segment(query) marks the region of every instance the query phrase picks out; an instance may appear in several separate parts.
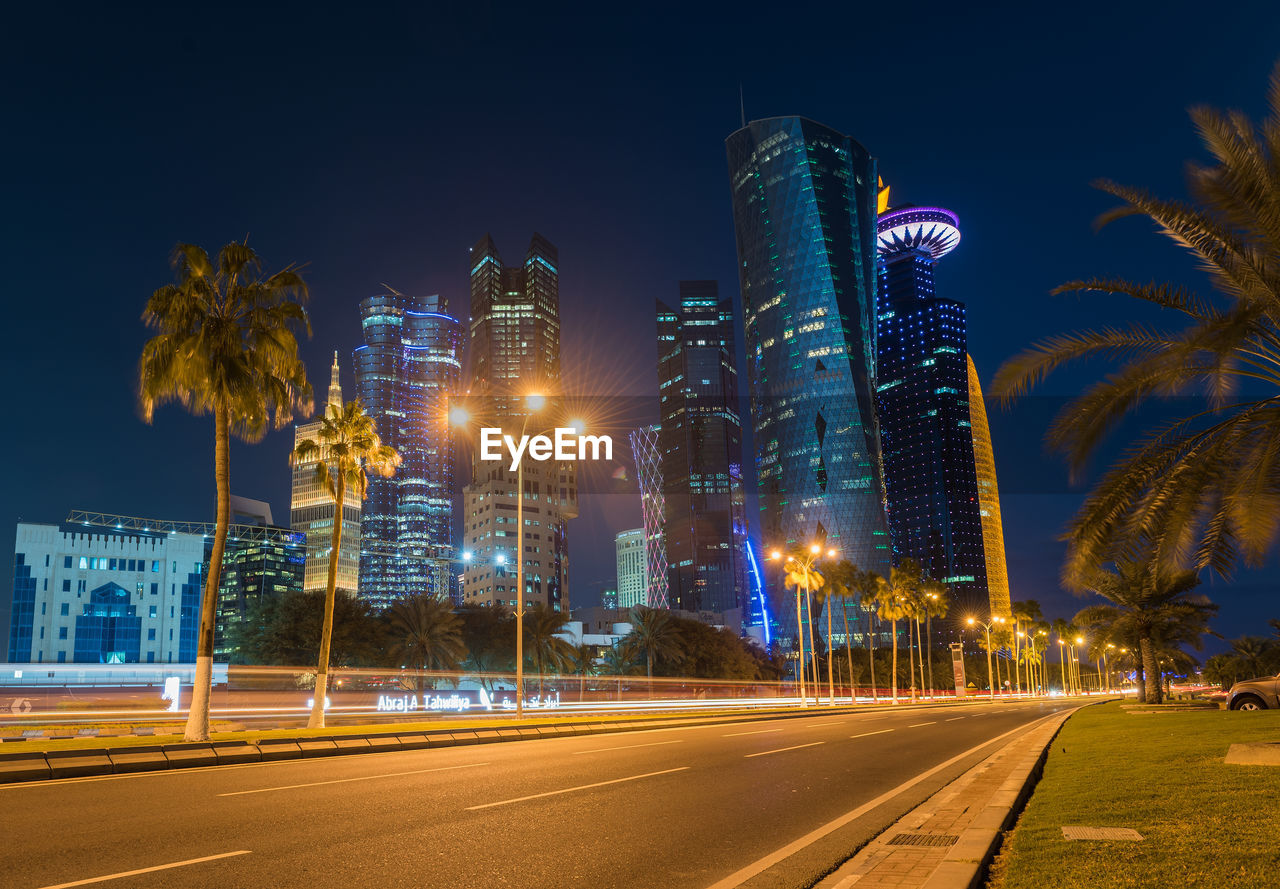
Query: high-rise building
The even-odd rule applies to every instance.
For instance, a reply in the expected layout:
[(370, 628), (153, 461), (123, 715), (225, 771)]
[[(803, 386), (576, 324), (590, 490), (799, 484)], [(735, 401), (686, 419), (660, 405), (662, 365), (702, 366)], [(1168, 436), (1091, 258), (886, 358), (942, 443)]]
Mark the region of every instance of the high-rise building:
[(1011, 618), (1011, 604), (999, 497), (992, 442), (979, 377), (971, 357), (967, 357), (969, 405), (972, 430), (975, 471), (980, 509), (988, 595), (987, 605), (990, 614)]
[[(560, 341), (558, 255), (555, 246), (536, 233), (520, 266), (504, 266), (492, 238), (487, 235), (472, 248), (469, 401), (483, 417), (484, 424), (517, 435), (523, 426), (530, 435), (550, 430), (560, 381)], [(517, 475), (505, 462), (482, 462), (478, 448), (473, 451), (472, 481), (464, 490), (464, 550), (469, 557), (464, 574), (463, 604), (516, 604), (517, 557), (524, 561), (524, 603), (542, 602), (557, 610), (569, 610), (569, 565), (566, 523), (577, 515), (576, 477), (572, 464), (524, 460), (523, 553), (516, 553)], [(543, 412), (530, 412), (526, 396), (539, 393), (548, 399)]]
[(677, 610), (724, 612), (748, 606), (745, 546), (745, 502), (742, 481), (742, 430), (739, 416), (732, 305), (729, 300), (720, 301), (715, 281), (680, 281), (678, 306), (656, 300), (660, 420), (658, 436), (664, 508), (663, 536), (668, 567), (668, 602)]
[(633, 431), (629, 436), (635, 462), (640, 493), (645, 536), (646, 566), (648, 581), (647, 606), (657, 608), (668, 608), (668, 568), (664, 538), (665, 504), (663, 491), (661, 454), (659, 448), (659, 425), (649, 425)]
[[(764, 548), (802, 546), (820, 538), (857, 566), (884, 574), (891, 563), (873, 396), (875, 374), (876, 198), (875, 160), (851, 137), (802, 117), (779, 117), (752, 122), (727, 138), (727, 149), (740, 276), (760, 512), (759, 528)], [(779, 631), (794, 639), (794, 618), (786, 623), (787, 608), (769, 609), (783, 620)]]
[(954, 248), (960, 239), (957, 218), (945, 209), (926, 207), (902, 207), (882, 214), (877, 227), (881, 273), (881, 296), (878, 308), (878, 368), (877, 401), (886, 480), (888, 517), (895, 560), (909, 558), (918, 562), (929, 576), (948, 585), (954, 599), (966, 604), (987, 600), (987, 579), (970, 410), (965, 307), (961, 302), (938, 296), (935, 291), (935, 263)]
[(647, 605), (648, 586), (644, 528), (617, 532), (615, 539), (617, 580), (616, 607), (623, 608), (631, 608)]
[[(319, 459), (296, 462), (292, 469), (291, 527), (305, 535), (306, 551), (303, 588), (307, 591), (327, 590), (329, 557), (331, 549), (334, 513), (334, 500), (316, 477), (316, 463), (325, 456), (322, 449)], [(350, 595), (356, 595), (359, 580), (361, 500), (358, 492), (349, 487), (345, 493), (342, 511), (342, 537), (339, 553), (336, 588)], [(320, 409), (327, 410), (328, 404), (341, 409), (343, 404), (338, 357), (335, 350), (327, 401)], [(306, 439), (318, 439), (321, 421), (317, 420), (295, 426), (295, 447)]]
[[(263, 603), (302, 589), (305, 563), (305, 537), (298, 532), (275, 526), (270, 508), (267, 503), (232, 495), (231, 502), (233, 524), (228, 534), (215, 617), (214, 659), (218, 662), (245, 662), (235, 647), (234, 630)], [(213, 525), (201, 531), (207, 542), (206, 567), (212, 544)], [(149, 527), (175, 527), (170, 523), (149, 523)]]
[(359, 306), (365, 343), (353, 351), (357, 394), (374, 422), (381, 441), (395, 449), (403, 461), (391, 478), (371, 476), (361, 518), (359, 595), (381, 608), (406, 595), (425, 594), (451, 599), (452, 578), (450, 564), (454, 557), (452, 530), (454, 474), (453, 438), (447, 422), (448, 400), (461, 390), (462, 324), (447, 314), (439, 296), (413, 297), (391, 292), (364, 299)]

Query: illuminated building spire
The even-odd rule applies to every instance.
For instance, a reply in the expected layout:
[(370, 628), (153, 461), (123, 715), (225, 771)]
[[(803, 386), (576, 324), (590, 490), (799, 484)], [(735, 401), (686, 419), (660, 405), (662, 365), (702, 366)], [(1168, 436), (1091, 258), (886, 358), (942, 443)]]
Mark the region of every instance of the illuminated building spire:
[(340, 370), (337, 350), (335, 350), (333, 364), (331, 370), (331, 380), (328, 392), (327, 403), (337, 407), (341, 407), (343, 403), (342, 393), (340, 383)]
[(1001, 515), (992, 444), (979, 377), (971, 356), (966, 354), (968, 375), (968, 394), (976, 475), (980, 509), (982, 534), (985, 554), (990, 613), (1011, 619), (1011, 605)]

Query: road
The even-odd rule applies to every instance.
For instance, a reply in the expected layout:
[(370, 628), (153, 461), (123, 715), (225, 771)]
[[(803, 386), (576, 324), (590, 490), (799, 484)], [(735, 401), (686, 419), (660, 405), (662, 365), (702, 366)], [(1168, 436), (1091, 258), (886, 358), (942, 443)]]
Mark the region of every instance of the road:
[(1, 786), (0, 886), (22, 889), (68, 886), (315, 889), (330, 887), (519, 887), (807, 887), (870, 838), (998, 746), (990, 742), (1072, 704), (1059, 702), (965, 704), (812, 716), (497, 744)]

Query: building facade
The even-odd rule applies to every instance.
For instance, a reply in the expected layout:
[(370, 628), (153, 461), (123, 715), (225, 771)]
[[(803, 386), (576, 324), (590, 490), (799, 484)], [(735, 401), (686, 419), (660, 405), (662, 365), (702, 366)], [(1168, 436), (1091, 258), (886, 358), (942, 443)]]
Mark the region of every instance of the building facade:
[(645, 536), (646, 566), (648, 581), (647, 606), (657, 608), (669, 608), (668, 589), (668, 568), (664, 537), (665, 505), (662, 482), (662, 459), (659, 447), (659, 425), (650, 425), (634, 430), (629, 437), (636, 468), (636, 475), (640, 493)]
[[(890, 566), (890, 547), (884, 510), (884, 492), (874, 407), (876, 259), (876, 175), (874, 158), (854, 139), (803, 117), (780, 117), (752, 122), (727, 138), (727, 150), (738, 257), (760, 512), (758, 526), (763, 548), (799, 547), (820, 539), (860, 567), (884, 574)], [(794, 621), (782, 607), (769, 608), (780, 620), (780, 633), (794, 639)]]
[(960, 233), (955, 215), (941, 208), (903, 207), (882, 214), (877, 225), (881, 276), (877, 343), (878, 369), (877, 401), (886, 481), (888, 518), (895, 559), (913, 558), (929, 576), (947, 585), (955, 601), (966, 603), (987, 600), (987, 579), (970, 410), (965, 309), (963, 303), (937, 296), (935, 289), (935, 264), (959, 243)]
[(402, 596), (425, 594), (452, 599), (454, 451), (453, 438), (447, 421), (449, 400), (461, 390), (463, 331), (461, 323), (447, 314), (439, 296), (411, 297), (391, 292), (364, 299), (359, 306), (365, 344), (353, 351), (357, 395), (374, 421), (380, 438), (399, 453), (403, 461), (392, 478), (371, 477), (362, 510), (359, 595), (383, 609)]
[(648, 583), (644, 528), (621, 531), (615, 537), (617, 589), (616, 594), (616, 607), (626, 609), (648, 605)]
[(663, 532), (668, 570), (667, 596), (670, 607), (681, 610), (723, 612), (746, 608), (749, 599), (745, 547), (745, 499), (742, 481), (742, 432), (739, 414), (732, 303), (720, 300), (715, 281), (680, 281), (678, 305), (656, 301), (660, 421), (658, 434), (663, 500)]
[(967, 356), (969, 404), (978, 500), (980, 509), (987, 584), (987, 600), (984, 604), (990, 614), (1012, 619), (1010, 592), (993, 447), (979, 377), (971, 357)]
[[(307, 591), (322, 591), (327, 589), (329, 556), (331, 549), (334, 513), (334, 501), (316, 476), (316, 460), (296, 462), (292, 468), (291, 527), (305, 536), (306, 552), (303, 588)], [(358, 590), (361, 538), (361, 500), (358, 492), (349, 489), (345, 492), (342, 513), (342, 533), (337, 572), (337, 589), (354, 596)], [(343, 404), (338, 357), (335, 351), (326, 405), (320, 406), (323, 411), (330, 405), (340, 408)], [(321, 424), (320, 419), (295, 426), (295, 447), (306, 439), (318, 439)]]
[[(522, 427), (531, 435), (548, 431), (555, 423), (560, 375), (560, 337), (558, 255), (555, 246), (535, 233), (521, 265), (505, 266), (491, 237), (485, 235), (472, 250), (469, 380), (469, 402), (479, 423), (517, 435)], [(479, 447), (472, 447), (472, 481), (464, 490), (464, 605), (501, 604), (510, 607), (517, 603), (517, 559), (523, 560), (526, 605), (541, 602), (556, 610), (569, 610), (569, 560), (566, 523), (577, 515), (576, 475), (571, 464), (526, 459), (523, 465), (523, 553), (517, 553), (517, 475), (506, 462), (482, 462)], [(532, 411), (525, 397), (536, 392), (548, 401), (543, 410)]]

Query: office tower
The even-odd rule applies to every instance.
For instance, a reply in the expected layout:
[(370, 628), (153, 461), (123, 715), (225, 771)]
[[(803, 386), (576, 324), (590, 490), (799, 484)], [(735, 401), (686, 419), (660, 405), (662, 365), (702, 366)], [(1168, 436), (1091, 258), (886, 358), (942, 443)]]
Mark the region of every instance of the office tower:
[[(306, 553), (303, 588), (307, 591), (325, 591), (328, 583), (328, 565), (333, 532), (334, 501), (316, 477), (316, 460), (298, 461), (292, 469), (291, 528), (306, 535)], [(342, 537), (339, 554), (336, 588), (353, 596), (357, 592), (360, 555), (360, 523), (362, 503), (358, 492), (350, 487), (345, 491), (342, 512)], [(338, 355), (335, 350), (327, 401), (319, 408), (324, 412), (329, 404), (340, 409), (343, 403), (339, 377)], [(295, 446), (307, 439), (318, 439), (322, 421), (318, 419), (295, 427)]]
[[(74, 510), (63, 523), (18, 522), (15, 539), (15, 568), (7, 660), (16, 663), (190, 663), (195, 661), (201, 599), (216, 527), (211, 523), (164, 521)], [(215, 631), (217, 640), (263, 595), (301, 589), (302, 535), (271, 526), (234, 524), (229, 527)], [(279, 550), (283, 555), (279, 571), (266, 565), (261, 553)], [(216, 653), (221, 661), (229, 654), (225, 647)]]
[(647, 606), (657, 608), (668, 608), (668, 565), (666, 557), (664, 534), (664, 518), (665, 506), (662, 483), (661, 455), (659, 448), (659, 425), (650, 425), (634, 430), (629, 436), (637, 473), (637, 482), (639, 486), (645, 535), (646, 568), (648, 580)]
[(617, 585), (616, 600), (618, 608), (631, 608), (647, 605), (648, 584), (645, 545), (645, 530), (641, 528), (619, 532), (615, 538)]
[(987, 581), (970, 412), (964, 305), (936, 295), (934, 277), (936, 262), (954, 248), (961, 238), (955, 215), (940, 208), (904, 207), (883, 213), (878, 222), (882, 293), (878, 308), (878, 375), (877, 399), (886, 482), (888, 517), (895, 559), (913, 558), (930, 577), (947, 584), (955, 601), (967, 604), (987, 601)]
[(720, 301), (715, 281), (681, 281), (676, 307), (656, 300), (660, 421), (658, 434), (664, 509), (663, 536), (668, 567), (668, 603), (677, 610), (722, 612), (748, 608), (745, 546), (745, 502), (742, 481), (742, 434), (739, 414), (731, 301)]
[[(558, 257), (555, 246), (536, 233), (520, 266), (504, 266), (492, 238), (487, 235), (472, 248), (469, 399), (484, 426), (500, 428), (517, 438), (522, 428), (531, 435), (549, 431), (557, 422), (560, 359)], [(500, 604), (510, 607), (516, 604), (517, 557), (524, 560), (525, 604), (544, 603), (556, 610), (569, 610), (569, 565), (566, 523), (577, 515), (576, 477), (572, 464), (524, 460), (524, 553), (516, 553), (517, 475), (505, 461), (482, 462), (479, 448), (472, 448), (472, 481), (464, 490), (464, 547), (466, 559), (462, 604)], [(544, 409), (532, 411), (525, 397), (535, 393), (547, 398)]]
[[(228, 535), (215, 615), (214, 660), (221, 663), (245, 662), (235, 647), (234, 631), (238, 625), (248, 618), (264, 603), (302, 589), (305, 565), (305, 536), (297, 532), (275, 526), (269, 504), (233, 495), (231, 499), (232, 525)], [(202, 532), (207, 541), (206, 566), (212, 543), (212, 525)], [(155, 523), (154, 527), (165, 527), (165, 523)]]
[(410, 297), (393, 291), (364, 299), (359, 305), (365, 344), (353, 350), (357, 394), (373, 421), (382, 441), (396, 450), (403, 460), (392, 478), (371, 477), (362, 513), (359, 595), (382, 609), (406, 595), (427, 594), (452, 600), (452, 502), (454, 483), (453, 439), (447, 420), (449, 398), (461, 391), (462, 324), (447, 314), (439, 296)]
[[(885, 574), (890, 562), (873, 395), (875, 340), (873, 309), (876, 291), (875, 236), (876, 180), (874, 159), (854, 139), (802, 117), (780, 117), (752, 122), (727, 138), (727, 149), (737, 245), (760, 512), (759, 526), (763, 549), (804, 546), (819, 538), (857, 566)], [(794, 639), (794, 611), (774, 607), (769, 610), (782, 619), (781, 632)]]
[(614, 609), (618, 608), (618, 591), (615, 586), (602, 589), (600, 601), (600, 607), (606, 609)]
[(968, 393), (978, 500), (980, 508), (988, 594), (987, 606), (990, 614), (1011, 618), (1011, 604), (999, 496), (991, 437), (979, 378), (972, 358), (966, 354), (968, 375)]

